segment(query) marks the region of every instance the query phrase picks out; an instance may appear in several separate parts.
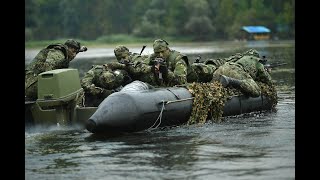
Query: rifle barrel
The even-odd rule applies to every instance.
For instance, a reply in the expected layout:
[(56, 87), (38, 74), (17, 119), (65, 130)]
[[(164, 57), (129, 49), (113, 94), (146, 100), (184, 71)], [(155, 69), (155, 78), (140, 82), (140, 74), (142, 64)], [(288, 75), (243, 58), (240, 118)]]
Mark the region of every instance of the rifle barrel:
[(263, 65), (267, 68), (273, 68), (285, 65), (289, 64), (287, 63), (272, 63), (270, 64)]
[(143, 45), (142, 49), (140, 53), (140, 56), (144, 50), (146, 46), (147, 45)]

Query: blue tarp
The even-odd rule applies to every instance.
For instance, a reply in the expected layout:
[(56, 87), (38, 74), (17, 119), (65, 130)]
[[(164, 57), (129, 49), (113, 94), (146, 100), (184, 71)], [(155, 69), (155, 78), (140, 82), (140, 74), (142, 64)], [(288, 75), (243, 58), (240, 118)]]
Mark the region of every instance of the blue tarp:
[(269, 33), (271, 32), (270, 29), (267, 28), (263, 26), (243, 26), (242, 29), (249, 33)]

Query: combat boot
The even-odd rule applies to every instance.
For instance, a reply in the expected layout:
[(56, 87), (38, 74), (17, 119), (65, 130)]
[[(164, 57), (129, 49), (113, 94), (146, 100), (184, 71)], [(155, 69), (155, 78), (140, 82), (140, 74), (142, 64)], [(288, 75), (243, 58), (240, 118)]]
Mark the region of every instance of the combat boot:
[(231, 86), (235, 88), (239, 88), (241, 83), (241, 81), (237, 79), (229, 77), (222, 75), (221, 75), (219, 80), (220, 82), (223, 86), (224, 87)]

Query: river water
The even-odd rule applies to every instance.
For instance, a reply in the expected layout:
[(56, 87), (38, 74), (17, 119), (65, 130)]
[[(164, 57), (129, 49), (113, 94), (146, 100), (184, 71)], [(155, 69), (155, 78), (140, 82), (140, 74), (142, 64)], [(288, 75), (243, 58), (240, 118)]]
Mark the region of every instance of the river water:
[[(165, 128), (117, 136), (95, 135), (79, 126), (69, 127), (39, 127), (25, 128), (25, 178), (30, 180), (57, 179), (138, 179), (242, 179), (278, 179), (295, 179), (295, 41), (266, 41), (261, 42), (245, 42), (209, 43), (175, 47), (172, 48), (187, 54), (191, 61), (200, 53), (203, 60), (207, 58), (227, 57), (236, 52), (242, 52), (251, 48), (255, 48), (271, 62), (280, 61), (288, 63), (287, 65), (273, 69), (271, 75), (277, 86), (279, 99), (275, 111), (258, 112), (229, 117), (225, 117), (221, 123), (215, 123), (209, 122), (202, 125), (182, 125), (177, 127)], [(79, 68), (80, 76), (94, 64), (102, 63), (114, 59), (110, 56), (103, 53), (102, 57), (83, 57), (73, 61), (70, 67)], [(28, 63), (27, 53), (31, 58), (30, 51), (26, 50), (26, 63)], [(107, 48), (103, 51), (113, 51)], [(137, 46), (136, 51), (140, 51)]]

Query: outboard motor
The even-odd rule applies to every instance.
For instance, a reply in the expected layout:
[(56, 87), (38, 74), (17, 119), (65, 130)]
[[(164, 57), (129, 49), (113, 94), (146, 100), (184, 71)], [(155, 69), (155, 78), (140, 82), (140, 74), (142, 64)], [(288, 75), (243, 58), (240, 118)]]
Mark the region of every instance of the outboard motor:
[(32, 116), (34, 124), (56, 124), (65, 125), (70, 123), (75, 120), (76, 116), (76, 107), (79, 100), (83, 98), (83, 89), (81, 88), (78, 70), (76, 69), (58, 69), (45, 72), (38, 75), (38, 99), (32, 103), (33, 104), (28, 103)]

